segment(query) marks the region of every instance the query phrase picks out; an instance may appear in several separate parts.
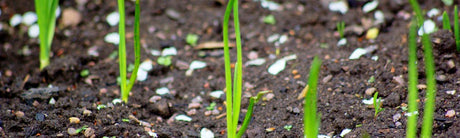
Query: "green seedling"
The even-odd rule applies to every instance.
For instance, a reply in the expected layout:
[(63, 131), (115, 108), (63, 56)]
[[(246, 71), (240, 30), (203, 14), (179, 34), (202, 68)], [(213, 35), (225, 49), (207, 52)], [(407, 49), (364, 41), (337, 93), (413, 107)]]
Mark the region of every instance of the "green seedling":
[(123, 118), (122, 121), (125, 122), (129, 123), (131, 121), (129, 119), (125, 118)]
[(84, 126), (78, 129), (75, 130), (77, 131), (75, 131), (77, 134), (84, 130), (85, 130), (89, 127), (86, 125), (84, 125)]
[(197, 42), (198, 42), (199, 36), (195, 34), (188, 34), (186, 37), (186, 43), (192, 46), (196, 46)]
[(80, 74), (81, 77), (87, 77), (90, 73), (91, 72), (87, 69), (85, 69), (81, 71)]
[(377, 118), (378, 114), (379, 113), (385, 109), (381, 108), (382, 103), (381, 105), (382, 100), (381, 97), (378, 97), (378, 92), (376, 92), (375, 94), (374, 92), (373, 98), (374, 114), (374, 118)]
[(243, 135), (247, 128), (249, 124), (253, 114), (253, 108), (255, 104), (256, 103), (261, 99), (264, 94), (269, 93), (272, 91), (262, 91), (258, 93), (257, 96), (251, 97), (249, 102), (249, 106), (248, 107), (247, 112), (243, 121), (243, 123), (240, 129), (237, 134), (237, 137), (239, 138)]
[[(417, 114), (414, 114), (417, 112), (418, 104), (416, 100), (418, 99), (418, 93), (417, 86), (418, 82), (417, 61), (417, 44), (416, 39), (417, 27), (415, 22), (413, 21), (410, 28), (409, 32), (408, 41), (409, 50), (408, 73), (408, 105), (408, 110), (411, 114), (408, 118), (406, 132), (406, 136), (410, 138), (416, 137), (417, 127)], [(400, 109), (404, 110), (404, 107)]]
[(449, 16), (448, 15), (446, 11), (444, 11), (442, 15), (443, 19), (442, 17), (443, 25), (443, 29), (446, 30), (453, 31), (451, 29)]
[(291, 130), (293, 126), (291, 125), (284, 125), (286, 126), (282, 127), (288, 131), (290, 131)]
[(99, 106), (98, 104), (96, 108), (98, 109), (96, 110), (100, 110), (106, 108), (107, 106), (103, 104), (99, 104)]
[(215, 106), (217, 105), (215, 104), (217, 103), (213, 102), (207, 107), (205, 108), (210, 111), (210, 110), (214, 110)]
[(276, 24), (276, 20), (274, 16), (272, 15), (267, 15), (269, 16), (265, 16), (263, 19), (263, 22), (268, 24), (275, 25)]
[(344, 38), (344, 32), (345, 26), (345, 22), (341, 21), (342, 22), (338, 22), (337, 25), (337, 31), (339, 32), (340, 38)]
[(459, 24), (458, 9), (456, 4), (454, 7), (454, 34), (455, 38), (456, 46), (457, 51), (460, 51), (460, 29)]
[(126, 44), (125, 35), (126, 37), (125, 28), (125, 11), (124, 0), (118, 0), (118, 6), (120, 18), (119, 25), (120, 42), (119, 45), (119, 64), (121, 83), (120, 82), (121, 92), (121, 98), (126, 104), (128, 101), (129, 93), (133, 86), (137, 77), (137, 73), (139, 68), (140, 62), (140, 38), (139, 34), (140, 12), (140, 7), (139, 0), (135, 0), (135, 10), (134, 33), (134, 43), (135, 59), (134, 64), (135, 66), (130, 79), (129, 78), (129, 82), (127, 82), (127, 69), (126, 61), (127, 63), (126, 52)]
[(157, 59), (157, 63), (164, 66), (170, 66), (172, 63), (172, 57), (170, 56), (162, 56)]
[(304, 137), (307, 138), (315, 138), (317, 137), (320, 124), (320, 116), (317, 112), (317, 85), (320, 69), (322, 62), (316, 55), (315, 57), (310, 68), (310, 75), (308, 81), (308, 89), (304, 101), (305, 99), (304, 110)]
[[(430, 36), (428, 34), (424, 33), (422, 36), (422, 41), (424, 52), (425, 69), (426, 83), (427, 86), (426, 91), (426, 97), (425, 106), (423, 117), (422, 129), (421, 133), (421, 137), (431, 137), (432, 135), (433, 120), (435, 105), (436, 90), (435, 71), (435, 67), (433, 53)], [(416, 14), (417, 24), (418, 28), (422, 26), (424, 21), (423, 17), (424, 18), (418, 3), (416, 0), (409, 0), (410, 3), (412, 7)], [(455, 15), (453, 16), (458, 16), (457, 12), (457, 8), (455, 6)], [(458, 19), (455, 24), (458, 25)], [(455, 30), (455, 26), (454, 24), (454, 28)]]
[(56, 9), (58, 5), (58, 0), (35, 0), (35, 5), (38, 21), (39, 28), (40, 50), (40, 54), (39, 58), (40, 62), (40, 70), (44, 69), (45, 67), (49, 65), (50, 61), (49, 60), (51, 48), (52, 40), (53, 40), (55, 27), (56, 19), (55, 15)]

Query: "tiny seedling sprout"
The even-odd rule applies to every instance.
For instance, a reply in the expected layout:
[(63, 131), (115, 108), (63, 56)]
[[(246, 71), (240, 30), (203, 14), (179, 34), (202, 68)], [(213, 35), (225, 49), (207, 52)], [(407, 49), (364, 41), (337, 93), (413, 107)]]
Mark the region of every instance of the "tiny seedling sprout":
[(186, 36), (186, 40), (187, 44), (192, 45), (190, 46), (195, 46), (197, 44), (199, 37), (198, 35), (194, 34), (189, 34)]
[(378, 98), (378, 92), (376, 92), (375, 94), (374, 92), (373, 98), (374, 114), (374, 118), (377, 118), (378, 114), (379, 113), (385, 109), (381, 108), (381, 104), (382, 100), (379, 96)]
[(337, 30), (339, 33), (341, 39), (344, 38), (345, 23), (344, 21), (341, 21), (337, 23)]
[(417, 87), (418, 81), (417, 82), (418, 77), (417, 66), (417, 44), (416, 35), (417, 27), (415, 21), (413, 21), (410, 28), (409, 33), (409, 37), (408, 41), (409, 51), (408, 72), (408, 82), (408, 112), (412, 114), (408, 117), (406, 132), (406, 137), (407, 137), (411, 138), (416, 137), (417, 127), (417, 114), (414, 114), (417, 112), (418, 104), (416, 100), (418, 99), (418, 91)]
[(120, 85), (121, 89), (121, 99), (127, 104), (128, 100), (129, 93), (133, 86), (137, 77), (137, 73), (139, 68), (140, 62), (140, 45), (139, 26), (140, 14), (140, 7), (139, 0), (135, 0), (135, 11), (134, 34), (134, 44), (135, 58), (134, 69), (128, 84), (127, 79), (127, 70), (126, 59), (127, 61), (126, 54), (125, 25), (125, 11), (124, 0), (118, 0), (118, 6), (120, 19), (119, 24), (120, 43), (119, 44), (119, 61), (120, 75), (121, 81)]
[(458, 9), (456, 4), (454, 7), (454, 34), (455, 38), (456, 46), (457, 51), (460, 51), (460, 29), (459, 24)]
[(446, 30), (453, 31), (451, 29), (449, 16), (448, 15), (446, 11), (444, 11), (442, 15), (443, 25), (443, 29)]
[(39, 28), (40, 50), (39, 60), (40, 62), (40, 70), (44, 69), (45, 67), (49, 65), (50, 61), (49, 60), (51, 48), (52, 40), (53, 40), (55, 27), (56, 19), (55, 14), (58, 3), (58, 0), (35, 0), (35, 5), (38, 21)]
[(320, 116), (317, 112), (317, 85), (320, 69), (322, 62), (319, 58), (315, 56), (315, 57), (310, 68), (310, 75), (308, 81), (308, 89), (304, 101), (305, 99), (304, 108), (304, 137), (307, 138), (315, 138), (317, 137), (320, 124)]

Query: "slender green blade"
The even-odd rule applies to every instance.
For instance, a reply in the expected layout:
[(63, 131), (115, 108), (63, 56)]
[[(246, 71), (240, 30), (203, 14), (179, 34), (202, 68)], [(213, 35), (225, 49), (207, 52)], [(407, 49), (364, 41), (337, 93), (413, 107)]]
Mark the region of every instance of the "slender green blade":
[(457, 51), (460, 51), (460, 31), (458, 15), (458, 9), (456, 4), (454, 7), (454, 31), (456, 46)]
[(118, 50), (119, 50), (119, 68), (120, 70), (121, 84), (120, 83), (122, 99), (126, 104), (128, 101), (129, 91), (127, 91), (127, 87), (126, 62), (126, 51), (125, 32), (125, 11), (124, 0), (118, 0), (118, 7), (120, 19), (119, 22), (119, 34), (120, 38)]
[(234, 81), (234, 99), (233, 106), (234, 110), (233, 117), (234, 124), (233, 124), (235, 128), (237, 127), (241, 104), (242, 88), (242, 73), (243, 75), (242, 68), (243, 67), (242, 60), (242, 54), (241, 37), (239, 23), (238, 5), (238, 1), (236, 0), (233, 4), (233, 11), (235, 31), (236, 39), (237, 59), (236, 65), (235, 68), (236, 69), (235, 73), (235, 77), (236, 81)]
[(272, 91), (262, 91), (258, 93), (257, 96), (253, 97), (250, 98), (250, 100), (246, 115), (245, 116), (243, 123), (240, 129), (237, 134), (237, 138), (243, 137), (242, 136), (246, 130), (251, 120), (251, 119), (253, 112), (254, 109), (253, 108), (255, 103), (257, 103), (260, 98), (265, 94), (270, 92)]
[(410, 138), (414, 138), (416, 137), (417, 127), (417, 121), (418, 113), (417, 115), (418, 105), (417, 101), (418, 97), (418, 93), (417, 86), (418, 82), (417, 57), (417, 50), (416, 41), (417, 27), (415, 22), (413, 21), (410, 28), (409, 33), (409, 43), (408, 41), (409, 50), (408, 77), (408, 104), (409, 110), (408, 110), (411, 115), (408, 118), (407, 128), (406, 133), (406, 137)]
[(431, 40), (428, 34), (424, 34), (422, 37), (422, 40), (424, 48), (424, 57), (425, 63), (426, 81), (427, 85), (426, 94), (426, 99), (424, 112), (421, 137), (427, 138), (432, 136), (432, 128), (434, 111), (435, 105), (436, 91), (436, 87), (434, 61), (433, 55), (432, 51)]
[(227, 122), (227, 136), (230, 138), (234, 138), (236, 133), (236, 127), (234, 127), (233, 122), (233, 104), (232, 83), (230, 59), (229, 46), (229, 36), (228, 32), (229, 20), (233, 5), (234, 1), (235, 0), (229, 0), (229, 2), (226, 8), (224, 16), (223, 29), (224, 52), (225, 73), (226, 87), (226, 110), (227, 116), (226, 114)]
[(444, 11), (443, 14), (443, 29), (446, 30), (453, 31), (451, 29), (449, 16), (448, 15), (446, 11)]
[(128, 86), (127, 90), (128, 92), (131, 91), (132, 87), (133, 87), (136, 80), (140, 64), (140, 30), (140, 4), (139, 0), (136, 0), (135, 5), (135, 13), (134, 32), (134, 46), (135, 58), (134, 69), (131, 76)]
[(39, 55), (40, 63), (40, 71), (44, 68), (49, 65), (49, 54), (51, 50), (51, 46), (52, 40), (54, 36), (55, 20), (55, 14), (56, 8), (58, 4), (58, 0), (35, 0), (35, 6), (38, 19), (38, 23), (40, 30), (39, 34), (40, 44), (40, 57)]
[(305, 97), (304, 112), (304, 134), (305, 138), (316, 138), (318, 134), (318, 131), (320, 123), (319, 115), (317, 113), (317, 83), (322, 62), (319, 58), (315, 56), (310, 69), (310, 75), (308, 81), (308, 88), (309, 86), (307, 93)]

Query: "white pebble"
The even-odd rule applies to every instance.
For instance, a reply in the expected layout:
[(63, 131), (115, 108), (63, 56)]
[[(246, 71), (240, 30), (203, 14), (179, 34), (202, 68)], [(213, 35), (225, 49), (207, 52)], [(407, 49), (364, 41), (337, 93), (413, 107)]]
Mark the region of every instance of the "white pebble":
[(163, 49), (162, 53), (160, 54), (163, 56), (175, 56), (177, 53), (177, 51), (175, 47), (171, 47)]
[(183, 121), (188, 122), (192, 121), (192, 118), (188, 116), (184, 115), (177, 115), (175, 118), (175, 120), (179, 121)]
[(340, 134), (341, 137), (343, 137), (350, 132), (351, 132), (352, 129), (349, 129), (347, 128), (343, 130), (342, 131)]
[(38, 19), (36, 13), (32, 12), (27, 12), (25, 13), (24, 13), (22, 21), (22, 23), (28, 26), (29, 26), (35, 23), (37, 20)]
[(257, 59), (251, 60), (246, 62), (245, 65), (246, 66), (252, 65), (255, 66), (259, 66), (265, 63), (267, 61), (263, 58), (259, 58)]
[(384, 14), (382, 11), (378, 10), (374, 13), (374, 18), (375, 18), (377, 23), (383, 23), (385, 19)]
[(282, 35), (279, 39), (279, 41), (278, 39), (279, 44), (283, 44), (284, 43), (288, 40), (288, 36), (286, 35)]
[(119, 104), (117, 103), (122, 103), (123, 101), (121, 99), (115, 98), (117, 99), (113, 99), (112, 102), (114, 105)]
[(20, 14), (17, 14), (13, 15), (10, 19), (10, 23), (9, 21), (10, 25), (10, 26), (14, 27), (18, 25), (22, 22), (22, 16)]
[(219, 90), (215, 91), (214, 91), (210, 93), (210, 96), (214, 98), (219, 98), (225, 93), (223, 91)]
[(169, 94), (170, 92), (168, 88), (166, 87), (160, 87), (162, 88), (158, 88), (156, 91), (156, 94), (161, 95)]
[(162, 53), (158, 50), (151, 50), (150, 53), (154, 56), (160, 56), (161, 54)]
[(339, 13), (345, 14), (348, 10), (349, 9), (348, 4), (344, 1), (334, 1), (336, 2), (331, 2), (329, 5), (329, 10), (336, 12), (341, 12)]
[(111, 26), (114, 26), (118, 24), (120, 19), (119, 17), (119, 13), (117, 12), (113, 12), (111, 13), (108, 15), (107, 15), (106, 19), (107, 23)]
[(203, 138), (214, 138), (214, 133), (210, 130), (206, 128), (202, 128), (200, 132), (200, 137)]
[(161, 96), (152, 96), (149, 100), (150, 103), (154, 103), (160, 100), (161, 100)]
[(364, 5), (362, 9), (364, 13), (367, 13), (377, 8), (378, 4), (379, 4), (378, 0), (374, 0), (371, 2), (369, 2)]
[(56, 102), (57, 101), (53, 98), (51, 98), (49, 102), (50, 105), (54, 105)]
[(436, 25), (434, 21), (430, 20), (425, 20), (423, 26), (424, 27), (421, 27), (418, 31), (418, 35), (421, 36), (426, 33), (426, 34), (430, 34), (437, 31)]
[(456, 113), (455, 110), (450, 110), (446, 112), (445, 117), (454, 117)]
[(107, 43), (111, 43), (117, 45), (118, 45), (120, 40), (119, 41), (120, 37), (119, 34), (115, 32), (111, 33), (110, 33), (105, 36), (104, 39)]
[(37, 24), (33, 24), (33, 25), (29, 27), (28, 32), (29, 37), (32, 38), (37, 38), (39, 35), (39, 26)]
[(278, 3), (268, 0), (260, 0), (261, 2), (261, 6), (264, 8), (271, 10), (271, 11), (278, 10), (280, 6)]

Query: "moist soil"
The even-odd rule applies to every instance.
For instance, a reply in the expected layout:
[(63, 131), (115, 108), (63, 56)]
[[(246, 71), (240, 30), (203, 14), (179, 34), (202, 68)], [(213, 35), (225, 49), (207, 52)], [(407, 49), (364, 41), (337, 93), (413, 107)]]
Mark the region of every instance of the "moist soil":
[[(188, 33), (200, 35), (199, 43), (222, 40), (222, 22), (226, 3), (222, 0), (195, 0), (141, 1), (141, 26), (142, 60), (154, 60), (153, 70), (149, 72), (148, 79), (134, 85), (128, 104), (112, 104), (112, 100), (121, 97), (117, 83), (118, 69), (117, 58), (109, 58), (110, 54), (117, 51), (117, 46), (104, 42), (104, 36), (119, 29), (106, 24), (105, 16), (118, 9), (116, 1), (91, 1), (80, 5), (74, 1), (59, 1), (61, 9), (74, 8), (84, 17), (77, 25), (63, 27), (59, 17), (52, 48), (51, 64), (43, 70), (39, 70), (39, 49), (38, 38), (28, 38), (26, 25), (9, 27), (10, 16), (35, 10), (33, 3), (27, 0), (6, 1), (0, 2), (2, 29), (0, 33), (0, 136), (5, 137), (69, 137), (69, 129), (87, 126), (93, 131), (84, 131), (73, 136), (84, 137), (101, 137), (105, 136), (128, 137), (149, 137), (149, 132), (154, 132), (160, 137), (199, 137), (201, 128), (208, 128), (218, 137), (226, 137), (225, 96), (216, 99), (209, 96), (210, 92), (225, 89), (223, 49), (198, 50), (186, 44), (185, 38)], [(303, 101), (297, 98), (307, 82), (309, 68), (314, 56), (319, 56), (323, 60), (318, 87), (318, 112), (321, 116), (320, 134), (338, 137), (344, 128), (353, 130), (344, 137), (404, 137), (406, 127), (407, 69), (408, 55), (407, 36), (412, 10), (408, 2), (401, 0), (381, 0), (377, 9), (385, 14), (385, 22), (373, 26), (374, 12), (364, 14), (361, 8), (367, 1), (349, 0), (350, 9), (345, 15), (330, 11), (321, 1), (311, 0), (285, 1), (277, 0), (283, 10), (271, 11), (262, 7), (259, 2), (244, 0), (240, 2), (240, 19), (244, 54), (243, 61), (249, 61), (249, 52), (257, 53), (258, 57), (267, 59), (267, 63), (260, 66), (244, 66), (244, 87), (241, 120), (246, 112), (249, 97), (263, 90), (271, 90), (272, 94), (257, 104), (245, 137), (303, 137)], [(439, 31), (432, 35), (437, 77), (437, 91), (433, 130), (434, 137), (453, 137), (460, 136), (459, 114), (445, 115), (450, 109), (460, 113), (459, 94), (451, 92), (460, 91), (460, 73), (457, 69), (460, 64), (459, 53), (454, 51), (455, 43), (453, 35), (450, 31)], [(168, 67), (156, 64), (157, 57), (151, 54), (152, 49), (160, 50), (172, 46), (177, 49), (177, 55), (173, 57), (172, 65)], [(374, 117), (374, 110), (361, 101), (372, 97), (364, 92), (373, 87), (384, 101), (382, 106), (384, 110)], [(133, 62), (132, 35), (134, 8), (133, 2), (127, 2), (128, 62)], [(296, 53), (297, 59), (287, 62), (286, 69), (275, 76), (267, 72), (268, 67), (278, 59)], [(446, 6), (439, 0), (428, 0), (420, 3), (425, 12), (433, 8), (452, 13), (453, 7)], [(376, 45), (376, 50), (356, 60), (348, 60), (349, 55), (357, 48), (364, 48)], [(336, 46), (339, 39), (335, 24), (343, 20), (346, 25), (345, 36), (348, 42), (345, 46)], [(194, 60), (207, 62), (206, 68), (195, 70), (191, 76), (185, 76), (186, 67)], [(422, 46), (418, 44), (419, 84), (425, 84)], [(375, 26), (381, 31), (375, 40), (367, 40), (360, 28), (365, 30)], [(287, 42), (277, 45), (266, 41), (272, 34), (288, 35)], [(159, 95), (154, 91), (162, 87), (169, 87), (170, 93), (152, 101), (151, 97)], [(262, 18), (271, 14), (276, 17), (276, 25), (263, 24)], [(174, 120), (174, 116), (187, 114), (194, 120), (187, 122)], [(201, 98), (200, 105), (193, 110), (188, 107), (197, 96)], [(208, 106), (213, 102), (217, 103), (214, 113), (206, 114)], [(423, 109), (425, 89), (421, 88), (419, 106)], [(88, 54), (89, 49), (96, 49), (100, 55), (94, 57)], [(86, 69), (90, 71), (90, 77), (81, 77), (80, 72)], [(80, 118), (80, 123), (70, 123), (69, 117)], [(437, 16), (431, 18), (442, 28)], [(102, 103), (108, 107), (98, 109)], [(177, 16), (168, 15), (172, 10)], [(235, 49), (231, 49), (231, 55), (235, 55)], [(378, 60), (373, 60), (372, 56), (378, 56)], [(51, 99), (55, 100), (55, 104), (50, 104)], [(419, 127), (422, 120), (419, 116)], [(291, 125), (290, 130), (284, 128)]]

